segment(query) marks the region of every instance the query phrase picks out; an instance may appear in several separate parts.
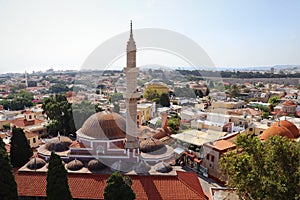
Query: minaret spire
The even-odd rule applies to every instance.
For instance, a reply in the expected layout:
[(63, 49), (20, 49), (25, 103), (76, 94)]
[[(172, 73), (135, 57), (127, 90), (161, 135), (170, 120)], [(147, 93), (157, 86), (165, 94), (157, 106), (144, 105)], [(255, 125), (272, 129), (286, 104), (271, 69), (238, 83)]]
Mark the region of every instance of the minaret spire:
[(132, 20), (130, 20), (130, 37), (133, 37), (132, 28)]
[(136, 46), (133, 36), (132, 23), (132, 19), (130, 22), (130, 37), (127, 43), (127, 54), (131, 52), (134, 52), (134, 55), (136, 50)]

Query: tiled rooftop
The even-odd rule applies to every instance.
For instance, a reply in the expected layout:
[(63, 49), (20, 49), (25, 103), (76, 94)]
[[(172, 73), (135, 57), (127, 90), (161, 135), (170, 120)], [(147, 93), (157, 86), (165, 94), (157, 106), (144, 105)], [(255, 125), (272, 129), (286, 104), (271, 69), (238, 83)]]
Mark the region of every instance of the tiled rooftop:
[[(197, 174), (189, 172), (182, 172), (178, 171), (177, 176), (141, 175), (130, 175), (132, 182), (132, 187), (136, 195), (136, 199), (177, 199), (198, 199), (196, 200), (206, 199), (198, 179)], [(96, 174), (89, 174), (69, 173), (68, 176), (69, 185), (73, 198), (92, 199), (104, 199), (103, 194), (106, 184), (106, 180), (110, 175)], [(15, 171), (15, 177), (18, 187), (19, 196), (38, 196), (36, 197), (46, 196), (46, 173), (42, 172), (21, 172)]]

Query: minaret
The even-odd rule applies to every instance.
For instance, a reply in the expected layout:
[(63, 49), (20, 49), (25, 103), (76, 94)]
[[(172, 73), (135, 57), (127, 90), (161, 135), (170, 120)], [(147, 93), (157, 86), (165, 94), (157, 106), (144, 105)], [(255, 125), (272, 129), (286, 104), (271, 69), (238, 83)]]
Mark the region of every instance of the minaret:
[[(138, 149), (139, 145), (138, 146), (137, 131), (137, 100), (140, 96), (140, 95), (137, 91), (137, 82), (138, 68), (136, 68), (136, 46), (135, 42), (133, 38), (132, 26), (132, 22), (131, 21), (130, 28), (130, 37), (128, 42), (127, 43), (127, 65), (125, 69), (124, 67), (124, 71), (126, 76), (126, 94), (125, 92), (124, 97), (126, 104), (126, 136), (127, 142), (126, 140), (125, 148), (130, 150), (137, 149)], [(139, 151), (134, 151), (137, 152)]]
[(26, 89), (28, 86), (28, 82), (27, 71), (25, 69), (25, 81)]

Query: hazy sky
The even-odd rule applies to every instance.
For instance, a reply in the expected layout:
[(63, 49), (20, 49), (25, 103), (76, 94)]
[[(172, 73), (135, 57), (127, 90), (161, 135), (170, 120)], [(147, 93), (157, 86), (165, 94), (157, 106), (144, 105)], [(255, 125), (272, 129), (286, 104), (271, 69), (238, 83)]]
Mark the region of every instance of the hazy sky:
[(178, 32), (197, 42), (208, 54), (216, 66), (237, 67), (258, 66), (282, 64), (300, 64), (300, 0), (251, 0), (245, 1), (241, 0), (179, 1), (174, 0), (166, 1), (161, 0), (157, 1), (153, 0), (146, 1), (138, 0), (127, 1), (71, 0), (22, 0), (18, 1), (10, 0), (0, 0), (0, 73), (20, 71), (45, 70), (51, 67), (55, 69), (79, 69), (86, 58), (95, 48), (108, 39), (129, 29), (129, 20), (134, 20), (134, 29), (145, 28), (162, 28)]

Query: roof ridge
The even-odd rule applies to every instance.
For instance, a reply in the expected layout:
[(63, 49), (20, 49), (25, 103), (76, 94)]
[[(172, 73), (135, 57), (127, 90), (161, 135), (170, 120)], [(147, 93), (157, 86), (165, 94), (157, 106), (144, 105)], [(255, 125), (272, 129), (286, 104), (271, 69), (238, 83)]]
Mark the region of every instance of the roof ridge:
[[(176, 171), (178, 179), (179, 180), (190, 189), (195, 193), (202, 197), (206, 195), (204, 193), (202, 187), (199, 180), (198, 179), (198, 175), (197, 178), (198, 182), (200, 186), (201, 191), (199, 194), (199, 191), (198, 191), (185, 181), (182, 177), (183, 174), (187, 174), (188, 173), (189, 175), (193, 174), (197, 174), (193, 172), (186, 172)], [(201, 198), (204, 199), (206, 198)]]

